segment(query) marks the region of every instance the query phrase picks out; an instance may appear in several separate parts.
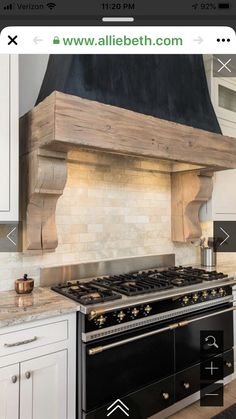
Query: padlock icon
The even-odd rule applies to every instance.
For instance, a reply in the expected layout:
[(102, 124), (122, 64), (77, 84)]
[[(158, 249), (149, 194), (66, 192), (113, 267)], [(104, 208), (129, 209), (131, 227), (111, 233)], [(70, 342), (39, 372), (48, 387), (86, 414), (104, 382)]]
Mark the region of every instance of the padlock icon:
[(56, 45), (60, 44), (60, 40), (58, 36), (55, 36), (53, 40), (53, 44)]

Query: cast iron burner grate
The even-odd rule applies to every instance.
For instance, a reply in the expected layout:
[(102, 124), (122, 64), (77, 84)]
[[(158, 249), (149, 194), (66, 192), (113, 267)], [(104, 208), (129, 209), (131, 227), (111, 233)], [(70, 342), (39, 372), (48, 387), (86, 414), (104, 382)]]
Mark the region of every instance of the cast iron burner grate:
[(121, 275), (99, 278), (94, 279), (92, 283), (111, 289), (124, 295), (130, 296), (137, 295), (145, 294), (164, 290), (169, 289), (174, 287), (161, 273), (157, 273), (155, 278), (151, 276), (147, 273), (136, 273), (134, 274), (129, 274)]
[(168, 277), (171, 275), (175, 276), (188, 278), (188, 277), (201, 279), (199, 280), (204, 281), (210, 281), (227, 278), (229, 276), (226, 274), (221, 273), (223, 272), (211, 271), (207, 271), (203, 269), (196, 268), (190, 267), (192, 266), (186, 267), (178, 266), (180, 267), (172, 267), (167, 270), (162, 272), (164, 274)]
[(95, 278), (88, 282), (73, 281), (68, 283), (52, 287), (53, 290), (78, 302), (85, 305), (101, 303), (122, 298), (122, 295), (131, 296), (145, 294), (167, 290), (176, 287), (180, 287), (194, 285), (206, 281), (211, 281), (226, 278), (228, 276), (220, 272), (212, 271), (207, 271), (203, 269), (194, 268), (190, 266), (186, 267), (179, 266), (166, 269), (154, 269), (127, 274), (101, 277)]
[(67, 282), (67, 284), (60, 285), (52, 287), (52, 291), (53, 290), (78, 302), (84, 305), (87, 305), (101, 303), (108, 301), (116, 300), (121, 298), (121, 295), (115, 293), (111, 290), (107, 289), (97, 286), (90, 282), (81, 284), (79, 281), (74, 281), (72, 282)]

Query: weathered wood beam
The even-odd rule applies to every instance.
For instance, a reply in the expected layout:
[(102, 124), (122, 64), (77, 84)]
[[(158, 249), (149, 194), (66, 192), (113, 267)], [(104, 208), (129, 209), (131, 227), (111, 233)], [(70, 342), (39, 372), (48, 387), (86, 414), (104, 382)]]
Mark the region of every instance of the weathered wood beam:
[(23, 134), (22, 149), (23, 153), (31, 151), (39, 147), (65, 152), (74, 148), (88, 148), (115, 153), (160, 159), (216, 168), (216, 170), (236, 167), (236, 144), (235, 139), (187, 126), (109, 105), (58, 92), (54, 92), (22, 119), (22, 130)]

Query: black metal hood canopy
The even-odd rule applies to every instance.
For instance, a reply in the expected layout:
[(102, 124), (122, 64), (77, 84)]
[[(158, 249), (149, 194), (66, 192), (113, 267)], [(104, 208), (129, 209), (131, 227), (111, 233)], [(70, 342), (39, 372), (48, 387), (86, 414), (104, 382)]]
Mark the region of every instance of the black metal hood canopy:
[(55, 90), (123, 108), (202, 129), (217, 133), (221, 132), (209, 95), (202, 55), (50, 55), (48, 65), (37, 102), (39, 103)]

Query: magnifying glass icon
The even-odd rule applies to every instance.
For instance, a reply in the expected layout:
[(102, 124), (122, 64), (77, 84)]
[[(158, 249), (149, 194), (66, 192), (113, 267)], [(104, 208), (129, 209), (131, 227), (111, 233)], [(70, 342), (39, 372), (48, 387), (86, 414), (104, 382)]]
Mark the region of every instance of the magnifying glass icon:
[(216, 338), (214, 336), (210, 335), (206, 337), (205, 340), (207, 343), (208, 341), (208, 345), (209, 347), (213, 346), (218, 349), (219, 347), (216, 342)]

